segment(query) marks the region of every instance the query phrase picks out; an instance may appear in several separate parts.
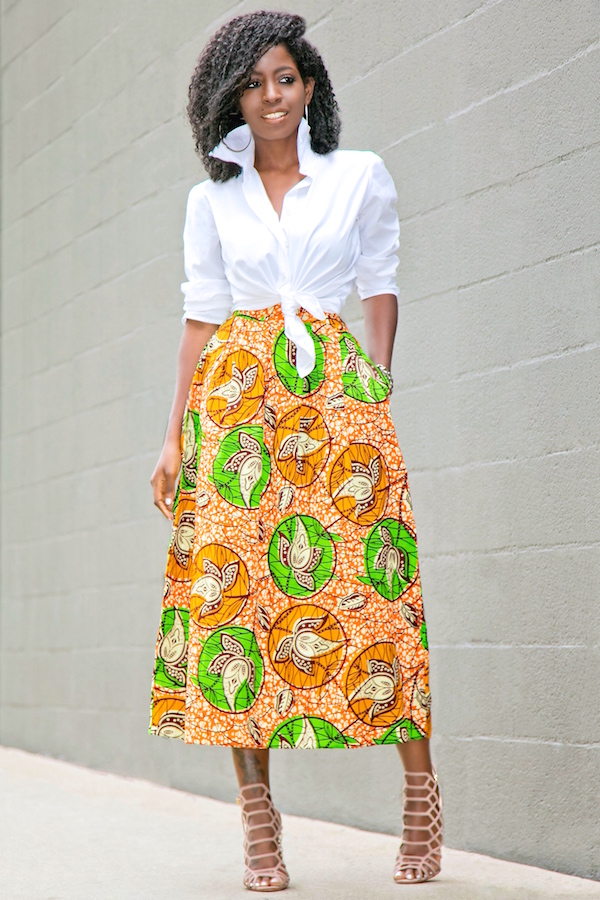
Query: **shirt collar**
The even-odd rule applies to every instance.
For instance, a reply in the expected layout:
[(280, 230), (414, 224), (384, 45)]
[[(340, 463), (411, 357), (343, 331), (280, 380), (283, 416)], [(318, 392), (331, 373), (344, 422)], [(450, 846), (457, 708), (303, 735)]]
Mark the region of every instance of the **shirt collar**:
[[(248, 125), (244, 123), (229, 132), (214, 149), (209, 152), (209, 156), (228, 162), (236, 163), (242, 167), (244, 178), (248, 169), (254, 168), (255, 150), (255, 143)], [(310, 143), (310, 129), (304, 116), (300, 121), (297, 133), (297, 149), (300, 174), (313, 176), (319, 164), (319, 155), (312, 150)]]

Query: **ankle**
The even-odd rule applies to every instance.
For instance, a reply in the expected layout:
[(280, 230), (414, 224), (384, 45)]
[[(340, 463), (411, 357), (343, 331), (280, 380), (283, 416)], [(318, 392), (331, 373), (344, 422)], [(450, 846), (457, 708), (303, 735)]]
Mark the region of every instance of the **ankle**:
[(270, 784), (263, 782), (255, 782), (253, 783), (249, 783), (239, 786), (239, 795), (245, 799), (260, 799), (270, 797)]

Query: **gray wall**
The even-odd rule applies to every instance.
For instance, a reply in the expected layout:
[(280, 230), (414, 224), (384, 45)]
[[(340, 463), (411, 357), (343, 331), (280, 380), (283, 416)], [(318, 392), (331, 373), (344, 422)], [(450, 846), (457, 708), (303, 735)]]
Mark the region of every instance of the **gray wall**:
[[(379, 151), (397, 180), (401, 226), (401, 309), (394, 364), (394, 418), (412, 479), (431, 643), (435, 754), (444, 793), (448, 845), (600, 878), (598, 698), (600, 609), (598, 591), (600, 180), (600, 9), (597, 0), (382, 0), (358, 3), (309, 0), (288, 5), (307, 17), (335, 84), (344, 119), (343, 145)], [(2, 447), (1, 740), (6, 743), (232, 800), (236, 789), (227, 752), (147, 736), (150, 681), (169, 528), (152, 506), (148, 480), (161, 444), (173, 387), (180, 323), (181, 235), (187, 190), (203, 177), (183, 114), (193, 62), (211, 31), (232, 13), (258, 7), (220, 0), (103, 0), (2, 0)], [(274, 785), (283, 809), (389, 831), (399, 829), (401, 771), (393, 747), (348, 753), (275, 754)], [(361, 335), (360, 307), (353, 301), (347, 308), (348, 325)]]

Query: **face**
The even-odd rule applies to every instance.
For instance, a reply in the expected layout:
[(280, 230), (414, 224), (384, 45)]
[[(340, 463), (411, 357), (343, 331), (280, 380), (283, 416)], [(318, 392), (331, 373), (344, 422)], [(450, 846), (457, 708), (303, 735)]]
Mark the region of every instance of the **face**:
[(314, 87), (314, 79), (310, 78), (303, 82), (294, 59), (283, 45), (277, 45), (266, 52), (258, 61), (240, 98), (240, 111), (256, 139), (271, 140), (285, 139), (296, 132), (304, 111), (304, 106), (310, 102)]

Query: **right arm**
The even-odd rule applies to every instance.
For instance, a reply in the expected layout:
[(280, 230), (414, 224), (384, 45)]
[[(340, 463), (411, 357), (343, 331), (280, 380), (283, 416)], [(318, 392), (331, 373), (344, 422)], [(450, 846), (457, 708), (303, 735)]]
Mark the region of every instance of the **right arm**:
[(154, 504), (168, 519), (173, 520), (172, 506), (176, 481), (181, 465), (181, 449), (180, 442), (183, 417), (191, 382), (203, 348), (219, 325), (194, 320), (186, 319), (178, 353), (175, 393), (168, 422), (164, 444), (150, 482), (153, 488)]
[(224, 271), (219, 237), (207, 194), (208, 182), (202, 182), (191, 189), (188, 197), (183, 235), (184, 265), (188, 281), (181, 285), (185, 297), (183, 318), (184, 328), (178, 354), (176, 385), (163, 448), (151, 478), (155, 505), (168, 519), (173, 520), (172, 506), (174, 497), (175, 482), (181, 466), (181, 431), (183, 417), (192, 379), (202, 351), (209, 339), (230, 314), (232, 306), (230, 286)]

